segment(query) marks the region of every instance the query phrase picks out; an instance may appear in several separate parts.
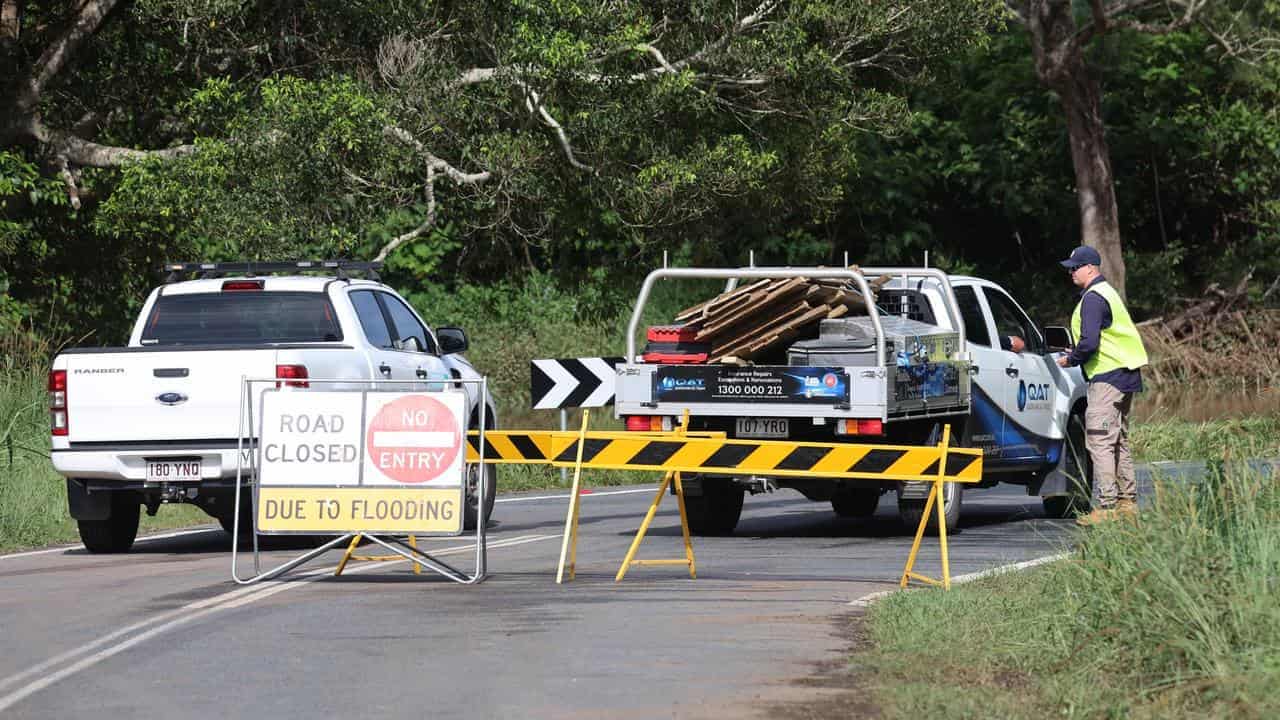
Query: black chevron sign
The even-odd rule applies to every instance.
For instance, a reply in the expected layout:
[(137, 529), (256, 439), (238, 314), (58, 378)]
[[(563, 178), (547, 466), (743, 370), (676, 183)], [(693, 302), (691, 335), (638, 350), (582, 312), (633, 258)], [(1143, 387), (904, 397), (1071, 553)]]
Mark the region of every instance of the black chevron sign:
[(551, 409), (581, 407), (600, 407), (614, 403), (616, 376), (615, 367), (623, 362), (623, 357), (591, 357), (593, 358), (537, 359), (530, 362), (532, 408), (537, 409)]

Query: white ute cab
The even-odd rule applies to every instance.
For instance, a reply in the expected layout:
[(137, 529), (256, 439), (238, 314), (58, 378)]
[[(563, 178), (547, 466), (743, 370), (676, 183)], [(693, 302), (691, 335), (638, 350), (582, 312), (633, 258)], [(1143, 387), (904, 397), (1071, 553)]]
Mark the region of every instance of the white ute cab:
[[(354, 271), (375, 277), (380, 264), (337, 261), (304, 261), (285, 263), (207, 263), (167, 265), (172, 281), (154, 289), (143, 306), (126, 347), (69, 349), (55, 357), (49, 376), (53, 466), (67, 481), (69, 508), (86, 547), (92, 552), (123, 552), (132, 547), (143, 506), (153, 515), (162, 503), (185, 502), (197, 505), (230, 531), (233, 521), (241, 378), (278, 378), (285, 387), (309, 389), (308, 378), (350, 379), (350, 383), (315, 384), (318, 390), (370, 388), (369, 379), (407, 380), (388, 389), (415, 390), (481, 376), (461, 354), (469, 346), (464, 332), (455, 326), (432, 329), (393, 289), (375, 280), (348, 277)], [(467, 394), (471, 428), (478, 428), (483, 411), (487, 429), (498, 426), (493, 399), (476, 384), (458, 383)], [(478, 467), (467, 466), (466, 525), (474, 526), (477, 510)], [(483, 515), (487, 521), (493, 505), (496, 474), (489, 465)], [(178, 279), (193, 272), (207, 277), (183, 281)], [(242, 503), (251, 502), (252, 492), (242, 492)], [(318, 271), (328, 276), (301, 275)]]

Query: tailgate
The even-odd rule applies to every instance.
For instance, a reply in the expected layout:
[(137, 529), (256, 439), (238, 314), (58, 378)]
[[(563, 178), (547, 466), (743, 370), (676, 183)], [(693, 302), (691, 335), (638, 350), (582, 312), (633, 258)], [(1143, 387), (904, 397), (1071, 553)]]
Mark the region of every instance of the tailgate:
[(276, 349), (248, 349), (66, 354), (69, 438), (71, 442), (96, 442), (228, 440), (233, 444), (240, 428), (238, 416), (241, 377), (275, 377)]

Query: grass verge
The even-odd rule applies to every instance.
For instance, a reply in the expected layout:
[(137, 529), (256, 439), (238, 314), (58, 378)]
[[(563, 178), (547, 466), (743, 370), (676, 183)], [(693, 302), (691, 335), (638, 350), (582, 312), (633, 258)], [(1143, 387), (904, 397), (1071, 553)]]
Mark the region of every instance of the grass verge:
[(876, 700), (888, 718), (945, 717), (1197, 718), (1204, 717), (1268, 718), (1280, 716), (1280, 570), (1280, 485), (1270, 478), (1243, 474), (1214, 475), (1202, 484), (1159, 484), (1153, 507), (1136, 520), (1102, 525), (1081, 536), (1074, 558), (1026, 572), (993, 577), (943, 593), (927, 591), (896, 594), (875, 605), (866, 619), (874, 647), (854, 660), (869, 669)]
[(1142, 461), (1165, 460), (1200, 460), (1222, 458), (1246, 459), (1280, 457), (1280, 411), (1258, 416), (1198, 422), (1191, 422), (1174, 418), (1133, 424), (1131, 430), (1132, 449), (1136, 460)]

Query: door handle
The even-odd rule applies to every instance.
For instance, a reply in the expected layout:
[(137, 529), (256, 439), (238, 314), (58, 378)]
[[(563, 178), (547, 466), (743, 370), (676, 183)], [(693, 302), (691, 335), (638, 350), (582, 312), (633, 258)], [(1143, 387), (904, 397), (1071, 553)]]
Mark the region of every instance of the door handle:
[(429, 374), (426, 370), (422, 368), (417, 368), (416, 373), (417, 377), (421, 379), (428, 379)]
[(1020, 373), (1019, 369), (1012, 367), (1008, 367), (1010, 368), (1006, 368), (1006, 372), (1007, 376), (1012, 377), (1018, 377)]
[(384, 375), (389, 377), (392, 370), (390, 366), (385, 364), (379, 365), (379, 371)]

